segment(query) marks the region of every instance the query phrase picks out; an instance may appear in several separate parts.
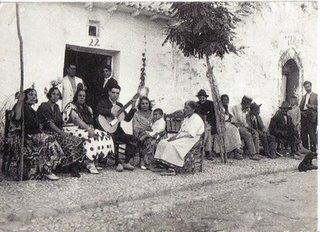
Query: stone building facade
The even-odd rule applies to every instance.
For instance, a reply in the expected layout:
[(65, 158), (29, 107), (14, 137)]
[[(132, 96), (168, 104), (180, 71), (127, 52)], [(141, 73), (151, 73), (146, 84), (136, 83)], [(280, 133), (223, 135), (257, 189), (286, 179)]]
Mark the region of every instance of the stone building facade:
[[(50, 81), (63, 77), (67, 49), (76, 52), (105, 55), (111, 57), (114, 75), (122, 87), (120, 101), (124, 103), (135, 93), (139, 83), (142, 52), (146, 52), (146, 85), (150, 88), (149, 96), (154, 102), (156, 107), (160, 107), (169, 112), (182, 107), (186, 100), (193, 99), (200, 88), (205, 88), (209, 93), (209, 86), (205, 76), (205, 61), (192, 58), (186, 58), (173, 46), (169, 44), (162, 45), (165, 38), (164, 28), (170, 21), (167, 4), (151, 3), (107, 3), (20, 3), (21, 28), (24, 44), (25, 87), (29, 87), (34, 83), (38, 93), (40, 102), (45, 100), (44, 87), (49, 88)], [(226, 55), (224, 59), (212, 58), (215, 76), (219, 86), (220, 93), (227, 93), (230, 97), (230, 105), (238, 104), (244, 94), (252, 96), (257, 103), (262, 104), (262, 116), (267, 124), (281, 102), (288, 95), (294, 94), (301, 99), (303, 81), (309, 80), (316, 86), (317, 78), (317, 2), (257, 2), (249, 9), (251, 13), (243, 16), (236, 30), (237, 36), (237, 45), (242, 49), (239, 55)], [(13, 99), (13, 95), (19, 88), (20, 73), (19, 68), (19, 44), (16, 29), (15, 5), (11, 3), (1, 3), (0, 8), (1, 21), (0, 70), (1, 100)], [(96, 28), (96, 36), (89, 35), (88, 30), (89, 26)]]

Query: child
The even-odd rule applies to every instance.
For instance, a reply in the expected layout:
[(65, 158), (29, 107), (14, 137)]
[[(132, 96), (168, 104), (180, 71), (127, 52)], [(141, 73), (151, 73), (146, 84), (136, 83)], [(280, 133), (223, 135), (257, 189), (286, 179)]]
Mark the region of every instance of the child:
[[(151, 127), (146, 132), (140, 139), (142, 142), (142, 146), (140, 152), (144, 153), (143, 155), (145, 164), (148, 166), (153, 162), (153, 160), (155, 148), (157, 144), (161, 138), (165, 133), (165, 125), (166, 127), (165, 121), (163, 117), (163, 110), (159, 108), (158, 108), (153, 111), (153, 115)], [(145, 169), (145, 166), (140, 168)]]
[(151, 128), (151, 131), (147, 131), (147, 134), (152, 137), (156, 139), (158, 139), (160, 136), (165, 130), (165, 125), (166, 127), (165, 121), (163, 117), (163, 110), (159, 108), (158, 108), (153, 111), (153, 116)]

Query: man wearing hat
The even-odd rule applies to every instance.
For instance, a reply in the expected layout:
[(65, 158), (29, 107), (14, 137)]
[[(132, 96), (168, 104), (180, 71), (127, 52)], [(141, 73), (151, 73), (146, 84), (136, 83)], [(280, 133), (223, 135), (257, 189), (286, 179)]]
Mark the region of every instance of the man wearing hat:
[[(305, 148), (309, 149), (314, 152), (316, 151), (317, 145), (317, 138), (316, 134), (317, 126), (317, 94), (313, 92), (312, 91), (312, 83), (309, 81), (305, 81), (303, 85), (305, 89), (306, 93), (303, 97), (300, 104), (301, 116), (301, 135), (302, 143)], [(309, 141), (310, 139), (310, 149), (309, 146)], [(309, 136), (309, 140), (308, 139)]]
[(244, 140), (245, 146), (249, 155), (249, 158), (253, 160), (259, 160), (263, 157), (259, 154), (259, 135), (255, 130), (251, 130), (247, 122), (247, 113), (249, 112), (251, 103), (252, 103), (252, 98), (249, 97), (245, 95), (242, 99), (241, 104), (233, 106), (231, 111), (234, 117), (235, 123), (234, 123), (239, 129), (240, 137)]
[(269, 127), (269, 131), (271, 135), (275, 136), (276, 140), (278, 143), (282, 141), (288, 142), (291, 148), (291, 152), (292, 152), (291, 156), (296, 159), (300, 159), (300, 154), (298, 151), (299, 139), (299, 135), (298, 133), (295, 129), (292, 119), (288, 114), (288, 111), (292, 108), (289, 103), (290, 102), (284, 101), (277, 112), (276, 113), (271, 119)]
[(264, 151), (264, 155), (267, 157), (272, 158), (276, 158), (276, 149), (277, 143), (276, 145), (275, 137), (267, 133), (265, 126), (260, 115), (260, 110), (261, 104), (259, 105), (254, 102), (254, 103), (251, 104), (249, 113), (247, 115), (247, 121), (248, 125), (251, 130), (255, 130), (259, 135), (259, 138), (262, 144)]
[(207, 121), (206, 125), (207, 125), (206, 131), (208, 132), (207, 135), (207, 141), (205, 141), (206, 145), (205, 150), (205, 155), (208, 160), (213, 160), (212, 152), (213, 136), (216, 132), (216, 122), (215, 115), (214, 106), (213, 102), (207, 99), (209, 97), (204, 89), (200, 89), (196, 97), (198, 97), (199, 101), (197, 102), (199, 106), (196, 112), (198, 113), (203, 120), (203, 121)]

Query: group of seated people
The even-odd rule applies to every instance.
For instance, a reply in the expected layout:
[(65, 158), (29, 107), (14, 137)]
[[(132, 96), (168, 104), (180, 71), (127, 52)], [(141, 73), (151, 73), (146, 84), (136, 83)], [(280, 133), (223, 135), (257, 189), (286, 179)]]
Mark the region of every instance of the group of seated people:
[[(198, 113), (207, 120), (206, 129), (213, 138), (209, 137), (206, 143), (206, 158), (212, 160), (215, 154), (219, 154), (221, 150), (221, 143), (223, 143), (225, 152), (232, 158), (239, 159), (243, 159), (245, 154), (252, 160), (260, 160), (266, 157), (273, 158), (285, 155), (281, 153), (281, 145), (285, 148), (290, 145), (291, 152), (289, 154), (296, 159), (301, 159), (301, 153), (316, 152), (317, 104), (317, 95), (311, 91), (312, 84), (308, 80), (304, 84), (306, 92), (301, 101), (300, 108), (298, 105), (297, 97), (292, 96), (288, 102), (284, 101), (271, 119), (269, 126), (269, 131), (265, 126), (260, 115), (260, 110), (261, 104), (253, 103), (253, 99), (247, 96), (243, 96), (241, 103), (234, 106), (229, 111), (229, 96), (225, 94), (221, 95), (221, 103), (223, 107), (223, 112), (225, 116), (225, 128), (223, 140), (219, 140), (216, 135), (217, 129), (215, 123), (216, 122), (213, 102), (207, 99), (208, 96), (203, 89), (199, 91), (197, 95), (199, 104)], [(261, 144), (263, 149), (259, 149)]]
[[(160, 171), (164, 175), (176, 175), (176, 170), (184, 166), (187, 154), (206, 132), (205, 150), (207, 159), (212, 159), (212, 151), (219, 155), (221, 148), (221, 140), (216, 139), (216, 122), (213, 102), (208, 100), (208, 96), (203, 89), (196, 95), (200, 101), (186, 101), (183, 111), (177, 111), (183, 119), (179, 132), (171, 137), (165, 136), (166, 125), (163, 110), (159, 108), (152, 110), (152, 104), (146, 96), (141, 96), (137, 105), (138, 96), (136, 95), (130, 100), (131, 108), (129, 112), (123, 111), (125, 121), (133, 121), (133, 134), (126, 134), (119, 122), (115, 131), (109, 132), (98, 122), (97, 117), (102, 116), (111, 120), (120, 118), (120, 112), (113, 112), (114, 106), (123, 107), (118, 101), (121, 89), (117, 82), (112, 76), (109, 68), (104, 69), (105, 79), (102, 87), (104, 94), (93, 109), (86, 104), (86, 89), (80, 78), (76, 78), (74, 68), (71, 64), (62, 83), (62, 92), (55, 84), (50, 88), (47, 94), (48, 101), (41, 103), (37, 110), (33, 110), (33, 105), (38, 102), (36, 89), (30, 88), (19, 94), (17, 103), (13, 106), (12, 123), (15, 128), (16, 138), (21, 134), (22, 121), (24, 121), (25, 138), (24, 153), (27, 166), (24, 173), (25, 179), (35, 179), (45, 177), (50, 180), (56, 180), (60, 178), (54, 174), (63, 170), (76, 177), (80, 177), (80, 168), (84, 167), (92, 174), (99, 174), (99, 161), (106, 159), (111, 154), (115, 154), (115, 159), (116, 171), (134, 170), (134, 166), (130, 164), (130, 160), (138, 153), (140, 158), (140, 168)], [(260, 105), (253, 103), (251, 98), (243, 96), (241, 104), (235, 106), (229, 111), (229, 97), (224, 94), (221, 98), (225, 120), (225, 131), (223, 141), (225, 150), (232, 158), (243, 159), (243, 147), (250, 159), (259, 160), (264, 157), (274, 158), (277, 156), (276, 143), (283, 140), (290, 145), (294, 157), (298, 155), (298, 148), (300, 139), (298, 130), (288, 112), (292, 107), (285, 101), (271, 120), (268, 133), (260, 116)], [(115, 152), (115, 144), (119, 142), (125, 144), (125, 158), (122, 162), (117, 151)], [(259, 144), (261, 140), (264, 156), (260, 155)], [(63, 99), (63, 108), (61, 113), (58, 101)], [(18, 139), (13, 139), (16, 143), (14, 147), (20, 147)], [(69, 99), (72, 93), (74, 99)]]

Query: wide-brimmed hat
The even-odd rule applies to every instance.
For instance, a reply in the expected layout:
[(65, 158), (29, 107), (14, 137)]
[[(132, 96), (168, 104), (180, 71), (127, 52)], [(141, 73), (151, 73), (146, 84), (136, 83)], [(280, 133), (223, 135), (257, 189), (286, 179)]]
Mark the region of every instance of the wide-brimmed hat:
[(288, 110), (292, 109), (292, 108), (289, 102), (285, 101), (284, 100), (279, 108), (282, 109), (288, 109)]
[(250, 109), (251, 111), (255, 111), (259, 110), (262, 104), (257, 105), (259, 104), (256, 103), (254, 102), (250, 105)]
[(207, 97), (210, 95), (207, 95), (206, 91), (204, 89), (200, 89), (196, 96), (197, 97), (203, 96)]

